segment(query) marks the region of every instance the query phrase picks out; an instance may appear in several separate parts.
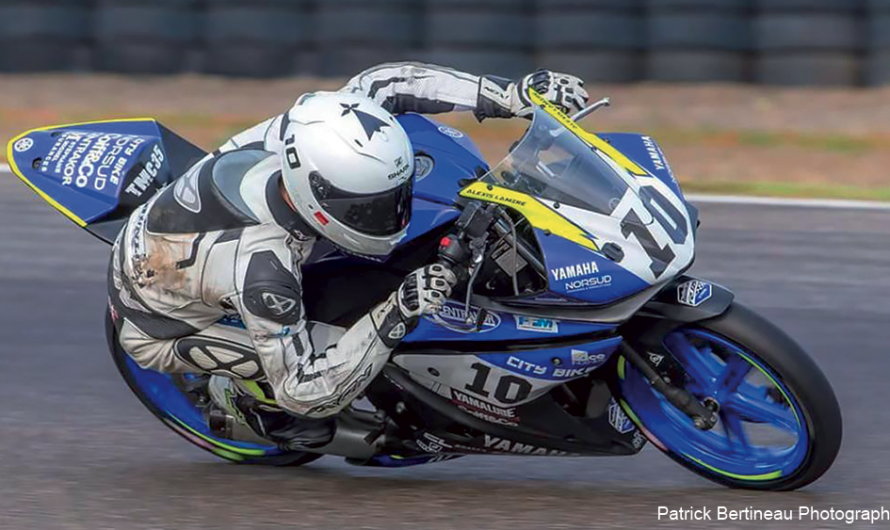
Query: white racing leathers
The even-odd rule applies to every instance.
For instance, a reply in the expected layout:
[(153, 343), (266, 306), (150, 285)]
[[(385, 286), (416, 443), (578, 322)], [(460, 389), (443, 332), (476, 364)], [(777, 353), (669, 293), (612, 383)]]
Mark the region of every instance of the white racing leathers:
[[(286, 112), (238, 134), (133, 213), (114, 246), (109, 276), (110, 307), (122, 346), (140, 366), (164, 372), (201, 372), (246, 379), (266, 380), (280, 406), (295, 414), (317, 418), (333, 415), (350, 403), (380, 371), (405, 330), (392, 296), (346, 330), (312, 322), (303, 310), (300, 267), (312, 251), (315, 235), (285, 203), (280, 190), (280, 158), (288, 116)], [(395, 114), (411, 111), (429, 113), (472, 109), (479, 118), (510, 115), (500, 104), (480, 96), (480, 78), (446, 68), (406, 63), (374, 67), (351, 80), (343, 90), (367, 95)]]

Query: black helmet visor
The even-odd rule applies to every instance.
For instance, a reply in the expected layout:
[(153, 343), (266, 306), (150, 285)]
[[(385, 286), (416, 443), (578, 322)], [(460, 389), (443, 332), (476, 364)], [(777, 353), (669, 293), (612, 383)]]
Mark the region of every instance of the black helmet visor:
[(339, 189), (317, 172), (312, 172), (309, 177), (312, 193), (325, 212), (343, 224), (364, 234), (374, 236), (389, 236), (397, 233), (406, 227), (410, 221), (412, 200), (413, 178), (409, 178), (406, 182), (393, 189), (373, 194), (359, 194)]

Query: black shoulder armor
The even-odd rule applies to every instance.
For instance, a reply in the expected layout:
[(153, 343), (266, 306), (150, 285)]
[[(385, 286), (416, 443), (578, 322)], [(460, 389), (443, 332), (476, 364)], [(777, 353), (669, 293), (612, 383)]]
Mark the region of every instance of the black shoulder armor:
[(252, 255), (249, 262), (244, 285), (244, 302), (246, 309), (256, 316), (284, 325), (290, 325), (298, 323), (302, 316), (302, 289), (295, 275), (286, 268), (272, 251), (262, 251)]

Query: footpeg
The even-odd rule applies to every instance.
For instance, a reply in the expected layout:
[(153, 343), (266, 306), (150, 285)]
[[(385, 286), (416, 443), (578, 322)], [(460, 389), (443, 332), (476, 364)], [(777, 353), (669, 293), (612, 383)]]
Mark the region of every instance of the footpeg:
[(213, 409), (209, 411), (207, 419), (208, 427), (211, 433), (215, 436), (228, 439), (232, 439), (233, 424), (235, 423), (235, 419), (231, 416), (220, 410)]

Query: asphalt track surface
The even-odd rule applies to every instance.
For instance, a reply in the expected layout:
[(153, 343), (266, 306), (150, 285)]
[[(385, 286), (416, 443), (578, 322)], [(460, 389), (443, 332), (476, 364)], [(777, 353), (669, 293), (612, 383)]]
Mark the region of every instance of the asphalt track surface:
[[(128, 391), (108, 357), (102, 331), (107, 247), (63, 218), (12, 176), (0, 173), (0, 529), (161, 529), (310, 527), (315, 528), (620, 528), (723, 528), (772, 526), (761, 522), (688, 523), (657, 520), (657, 506), (793, 509), (803, 506), (840, 509), (890, 507), (890, 391), (886, 382), (890, 373), (890, 211), (880, 211), (717, 204), (702, 205), (699, 258), (692, 272), (735, 289), (739, 299), (775, 319), (814, 355), (833, 384), (843, 407), (846, 437), (837, 463), (821, 480), (799, 493), (767, 494), (728, 490), (696, 477), (650, 447), (634, 458), (571, 458), (469, 457), (450, 462), (397, 470), (355, 468), (331, 456), (303, 468), (279, 469), (232, 465), (190, 446), (152, 417)], [(842, 522), (816, 523), (807, 520), (771, 525), (781, 528), (850, 528)]]

